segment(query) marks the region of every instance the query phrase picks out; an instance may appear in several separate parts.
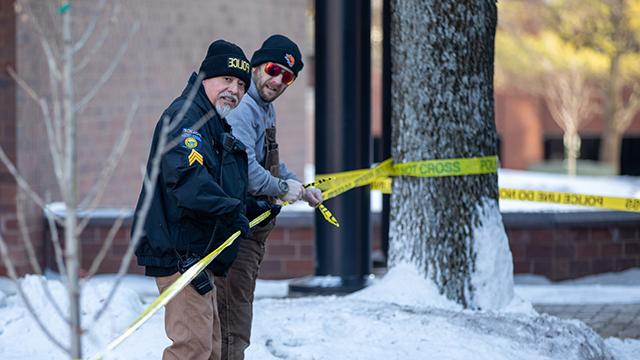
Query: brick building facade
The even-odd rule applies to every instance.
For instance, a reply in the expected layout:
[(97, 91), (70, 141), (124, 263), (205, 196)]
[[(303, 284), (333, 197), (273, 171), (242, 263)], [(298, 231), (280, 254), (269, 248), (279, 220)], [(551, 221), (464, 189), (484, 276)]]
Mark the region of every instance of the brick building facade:
[[(87, 66), (79, 71), (75, 84), (78, 98), (82, 98), (109, 67), (134, 23), (140, 22), (140, 31), (133, 36), (123, 60), (115, 69), (111, 78), (79, 116), (78, 141), (78, 182), (81, 198), (91, 189), (114, 143), (120, 138), (131, 103), (137, 98), (139, 105), (128, 146), (101, 202), (100, 207), (132, 209), (141, 187), (142, 167), (147, 157), (152, 130), (161, 112), (182, 89), (190, 73), (197, 69), (209, 43), (215, 38), (224, 38), (240, 45), (249, 56), (270, 33), (285, 33), (300, 44), (307, 65), (294, 85), (277, 103), (279, 137), (283, 160), (302, 177), (305, 164), (313, 163), (313, 112), (312, 105), (313, 47), (310, 40), (308, 2), (292, 0), (215, 2), (204, 0), (193, 0), (179, 4), (171, 0), (125, 0), (102, 48)], [(35, 103), (18, 88), (4, 69), (10, 65), (41, 94), (49, 97), (48, 72), (43, 52), (29, 19), (15, 12), (11, 1), (0, 2), (0, 102), (2, 117), (0, 124), (0, 144), (35, 190), (44, 198), (59, 199), (41, 115)], [(603, 271), (618, 270), (639, 265), (640, 221), (601, 223), (589, 227), (578, 221), (553, 223), (547, 228), (510, 220), (514, 217), (506, 214), (505, 221), (513, 252), (516, 271), (536, 273), (559, 279)], [(541, 101), (526, 95), (510, 93), (496, 95), (496, 121), (501, 140), (501, 162), (504, 167), (522, 169), (545, 158), (545, 137), (562, 135), (560, 130), (550, 118)], [(268, 278), (285, 278), (314, 274), (314, 249), (312, 213), (282, 213), (278, 227), (271, 236), (261, 276)], [(0, 165), (0, 228), (20, 273), (32, 271), (19, 234), (15, 211), (16, 182), (4, 166)], [(29, 231), (41, 264), (55, 270), (53, 255), (41, 208), (30, 203), (25, 207)], [(88, 270), (114, 219), (92, 221), (82, 237), (83, 269)], [(100, 272), (116, 271), (128, 242), (129, 219), (118, 233)], [(75, 14), (74, 33), (77, 38), (94, 12), (84, 2), (78, 2), (72, 10)], [(373, 80), (373, 134), (380, 134), (379, 117), (380, 82), (377, 75)], [(78, 54), (78, 64), (89, 53), (92, 46), (98, 43), (100, 30), (107, 27), (108, 18), (104, 17), (98, 24), (96, 34)], [(597, 135), (601, 130), (601, 122), (595, 118), (583, 133)], [(379, 247), (379, 214), (374, 216), (373, 245)], [(640, 118), (636, 118), (627, 135), (640, 138)], [(36, 6), (37, 15), (46, 16), (46, 8)], [(132, 263), (130, 268), (134, 273), (142, 270)], [(6, 271), (0, 264), (0, 275)]]
[[(134, 100), (139, 104), (124, 155), (114, 173), (99, 206), (109, 208), (133, 208), (142, 185), (142, 170), (148, 155), (153, 128), (165, 107), (180, 94), (192, 72), (197, 70), (211, 41), (222, 37), (241, 46), (249, 58), (266, 37), (274, 33), (284, 33), (298, 43), (307, 62), (312, 53), (309, 39), (307, 2), (293, 0), (216, 2), (205, 0), (193, 0), (177, 3), (172, 0), (124, 0), (116, 2), (108, 2), (104, 14), (97, 23), (95, 32), (74, 58), (77, 69), (74, 79), (76, 101), (81, 100), (109, 69), (136, 22), (141, 28), (132, 37), (121, 61), (114, 69), (112, 75), (83, 111), (77, 113), (77, 167), (79, 200), (83, 199), (92, 188), (114, 145), (122, 135), (126, 117)], [(39, 95), (50, 99), (52, 94), (45, 54), (28, 12), (11, 1), (1, 1), (0, 6), (0, 102), (2, 117), (0, 124), (0, 144), (36, 193), (44, 199), (59, 200), (59, 192), (54, 175), (43, 118), (38, 106), (8, 75), (6, 68), (10, 65)], [(277, 104), (280, 147), (290, 168), (302, 176), (305, 166), (312, 158), (309, 142), (312, 126), (306, 108), (308, 78), (313, 74), (304, 69), (291, 89), (280, 98)], [(21, 273), (31, 271), (20, 239), (15, 213), (17, 187), (15, 181), (4, 166), (0, 164), (0, 230), (7, 241), (13, 258)], [(40, 262), (44, 265), (47, 246), (42, 208), (29, 201), (25, 206), (28, 229)], [(57, 2), (29, 0), (36, 18), (53, 44), (61, 26), (52, 19), (61, 19), (55, 8), (46, 7)], [(78, 40), (94, 14), (97, 2), (72, 2), (72, 36)], [(85, 66), (81, 65), (97, 45), (101, 45)], [(105, 28), (109, 34), (101, 40)], [(5, 273), (4, 266), (0, 266), (0, 273)]]

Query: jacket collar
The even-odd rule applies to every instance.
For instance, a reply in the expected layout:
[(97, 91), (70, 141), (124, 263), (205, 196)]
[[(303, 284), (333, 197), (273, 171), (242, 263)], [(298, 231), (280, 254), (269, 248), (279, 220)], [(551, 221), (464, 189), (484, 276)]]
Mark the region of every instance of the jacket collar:
[(198, 76), (194, 71), (191, 75), (185, 88), (182, 93), (182, 96), (186, 98), (188, 97), (189, 93), (194, 86), (199, 86), (196, 94), (193, 100), (193, 104), (197, 105), (205, 113), (213, 109), (215, 112), (215, 108), (208, 98), (204, 89), (202, 83), (196, 85), (196, 81)]

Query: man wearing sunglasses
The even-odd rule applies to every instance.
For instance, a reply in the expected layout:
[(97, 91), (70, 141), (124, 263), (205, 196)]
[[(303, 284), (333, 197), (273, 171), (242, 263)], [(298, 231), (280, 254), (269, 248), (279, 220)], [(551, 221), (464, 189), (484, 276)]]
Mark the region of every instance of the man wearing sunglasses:
[[(298, 179), (279, 158), (278, 147), (276, 140), (276, 120), (273, 102), (294, 82), (303, 65), (301, 53), (297, 45), (284, 35), (271, 35), (253, 55), (251, 61), (253, 68), (250, 88), (238, 107), (231, 112), (227, 118), (232, 127), (232, 132), (246, 147), (248, 157), (249, 193), (260, 201), (275, 203), (279, 200), (292, 203), (301, 199), (314, 208), (323, 201), (321, 192), (314, 188), (304, 188)], [(275, 219), (265, 225), (254, 227), (246, 238), (240, 242), (237, 258), (229, 270), (226, 278), (216, 278), (215, 283), (218, 293), (218, 307), (221, 321), (222, 339), (222, 359), (244, 359), (244, 350), (249, 346), (251, 329), (253, 296), (256, 280), (264, 254), (266, 239), (275, 225)]]

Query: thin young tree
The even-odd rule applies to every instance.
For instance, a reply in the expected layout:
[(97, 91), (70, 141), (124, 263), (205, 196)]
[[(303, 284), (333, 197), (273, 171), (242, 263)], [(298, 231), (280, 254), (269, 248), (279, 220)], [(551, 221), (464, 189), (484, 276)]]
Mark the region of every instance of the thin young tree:
[(600, 161), (609, 164), (616, 174), (619, 173), (620, 155), (623, 135), (640, 109), (640, 86), (637, 85), (640, 74), (637, 64), (640, 57), (640, 0), (553, 0), (540, 3), (546, 10), (545, 23), (564, 39), (579, 48), (593, 50), (603, 55), (606, 59), (606, 73), (602, 79), (603, 118), (604, 126), (600, 150)]
[[(47, 337), (60, 349), (75, 359), (82, 357), (82, 335), (87, 330), (82, 327), (80, 303), (81, 293), (79, 237), (89, 219), (80, 220), (77, 213), (95, 208), (99, 203), (107, 183), (124, 151), (132, 129), (131, 125), (137, 109), (137, 100), (133, 101), (122, 134), (109, 155), (104, 159), (102, 172), (94, 187), (81, 198), (77, 188), (76, 139), (77, 124), (87, 106), (111, 77), (127, 49), (131, 39), (139, 29), (139, 23), (133, 24), (126, 38), (121, 39), (119, 48), (97, 81), (88, 90), (78, 93), (75, 78), (101, 49), (117, 17), (120, 7), (119, 2), (96, 1), (86, 26), (78, 35), (72, 25), (73, 10), (70, 1), (47, 1), (19, 0), (14, 4), (19, 17), (32, 25), (37, 42), (41, 45), (48, 72), (48, 92), (34, 87), (12, 68), (6, 69), (16, 82), (37, 105), (46, 130), (47, 142), (53, 166), (54, 177), (58, 188), (54, 190), (60, 197), (65, 206), (64, 215), (53, 213), (47, 206), (49, 196), (45, 198), (37, 193), (2, 149), (0, 149), (0, 160), (14, 177), (21, 191), (17, 200), (17, 217), (30, 262), (37, 274), (43, 274), (33, 250), (23, 212), (24, 195), (42, 209), (48, 221), (57, 264), (68, 293), (69, 307), (66, 312), (61, 310), (55, 299), (50, 296), (46, 283), (42, 280), (44, 291), (57, 313), (70, 327), (69, 341), (64, 341), (59, 334), (54, 334), (35, 312), (27, 296), (22, 289), (4, 239), (0, 236), (0, 253), (10, 276), (15, 281), (19, 293), (27, 308)], [(115, 221), (104, 243), (110, 244), (122, 221)], [(108, 20), (106, 25), (98, 30), (98, 21), (105, 16)], [(98, 255), (90, 269), (97, 268), (103, 258)], [(57, 226), (64, 228), (64, 242), (59, 238)]]
[[(464, 158), (497, 155), (497, 138), (494, 119), (493, 78), (494, 44), (497, 16), (495, 0), (458, 1), (408, 1), (392, 0), (391, 5), (392, 155), (395, 162), (408, 162), (433, 159)], [(427, 278), (432, 280), (446, 297), (468, 308), (499, 308), (511, 301), (513, 290), (512, 259), (498, 206), (497, 174), (434, 178), (399, 177), (394, 180), (391, 202), (390, 246), (390, 267), (405, 263), (413, 264)]]
[(576, 176), (581, 144), (580, 131), (599, 110), (597, 85), (605, 70), (606, 59), (602, 54), (586, 49), (580, 49), (540, 24), (527, 22), (529, 14), (536, 19), (544, 18), (539, 13), (543, 11), (542, 5), (521, 1), (500, 4), (500, 18), (496, 38), (496, 80), (497, 88), (504, 92), (516, 91), (537, 96), (543, 99), (552, 118), (563, 132), (564, 155), (567, 174)]
[(590, 117), (596, 110), (592, 85), (588, 83), (587, 79), (583, 70), (576, 66), (565, 70), (558, 71), (550, 70), (546, 73), (543, 82), (542, 94), (553, 119), (564, 132), (563, 139), (567, 171), (568, 175), (573, 176), (577, 175), (577, 160), (580, 154), (581, 142), (579, 131), (588, 121)]

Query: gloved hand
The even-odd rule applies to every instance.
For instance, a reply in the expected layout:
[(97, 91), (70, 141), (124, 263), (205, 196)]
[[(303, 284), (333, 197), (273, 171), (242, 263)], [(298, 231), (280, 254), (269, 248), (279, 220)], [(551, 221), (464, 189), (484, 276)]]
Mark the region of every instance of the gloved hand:
[(250, 230), (249, 225), (249, 221), (245, 215), (241, 213), (237, 213), (236, 217), (233, 220), (231, 224), (231, 229), (232, 227), (233, 232), (240, 230), (241, 234), (241, 237), (245, 237), (248, 235)]
[(281, 205), (271, 203), (270, 201), (264, 200), (258, 200), (251, 196), (247, 196), (247, 217), (252, 220), (269, 210), (271, 210), (270, 215), (264, 220), (257, 225), (263, 226), (272, 221), (279, 213), (281, 209)]
[(308, 203), (310, 207), (314, 207), (314, 208), (321, 204), (323, 201), (322, 193), (319, 189), (312, 187), (311, 187), (304, 189), (302, 196), (302, 200), (303, 200)]
[(303, 185), (300, 182), (293, 179), (288, 179), (284, 181), (287, 183), (289, 190), (284, 195), (280, 196), (281, 200), (291, 203), (298, 201), (301, 197), (304, 191)]

